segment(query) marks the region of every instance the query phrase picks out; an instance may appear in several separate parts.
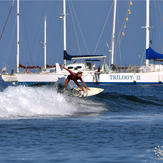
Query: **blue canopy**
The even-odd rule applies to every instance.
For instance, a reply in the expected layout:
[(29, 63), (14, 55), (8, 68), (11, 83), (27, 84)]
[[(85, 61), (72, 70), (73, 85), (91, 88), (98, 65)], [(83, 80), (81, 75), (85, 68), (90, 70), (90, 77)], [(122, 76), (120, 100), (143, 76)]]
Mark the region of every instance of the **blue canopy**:
[(84, 59), (97, 58), (95, 59), (100, 58), (106, 58), (106, 56), (102, 55), (88, 55), (76, 56), (78, 55), (74, 56), (70, 55), (65, 51), (64, 52), (64, 59), (68, 60), (75, 59)]
[(163, 54), (160, 54), (156, 52), (150, 47), (147, 49), (146, 50), (146, 59), (150, 59), (148, 60), (155, 59), (153, 60), (158, 59), (163, 59)]

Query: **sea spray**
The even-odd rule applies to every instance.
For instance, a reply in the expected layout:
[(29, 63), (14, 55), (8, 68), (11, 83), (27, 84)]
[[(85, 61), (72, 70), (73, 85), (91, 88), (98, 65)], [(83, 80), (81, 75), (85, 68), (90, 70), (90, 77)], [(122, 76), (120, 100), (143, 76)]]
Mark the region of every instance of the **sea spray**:
[(84, 99), (77, 98), (70, 96), (63, 92), (58, 91), (58, 88), (55, 86), (42, 86), (38, 87), (16, 86), (18, 87), (9, 86), (8, 88), (4, 89), (4, 91), (0, 93), (0, 118), (22, 118), (27, 117), (58, 116), (62, 116), (75, 115), (79, 113), (86, 112), (100, 112), (104, 110), (103, 105), (102, 107), (100, 103), (94, 103), (93, 101)]

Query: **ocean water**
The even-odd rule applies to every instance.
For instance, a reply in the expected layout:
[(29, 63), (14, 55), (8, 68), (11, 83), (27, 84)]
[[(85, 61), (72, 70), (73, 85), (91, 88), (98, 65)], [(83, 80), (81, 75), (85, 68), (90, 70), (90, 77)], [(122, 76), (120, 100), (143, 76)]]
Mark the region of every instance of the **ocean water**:
[(1, 81), (0, 86), (0, 162), (73, 162), (77, 163), (90, 162), (115, 162), (119, 163), (122, 162), (126, 163), (137, 162), (163, 162), (163, 85), (116, 85), (98, 86), (105, 89), (104, 92), (96, 96), (85, 98), (77, 98), (63, 92), (61, 88), (57, 85), (33, 87), (21, 86), (12, 86)]

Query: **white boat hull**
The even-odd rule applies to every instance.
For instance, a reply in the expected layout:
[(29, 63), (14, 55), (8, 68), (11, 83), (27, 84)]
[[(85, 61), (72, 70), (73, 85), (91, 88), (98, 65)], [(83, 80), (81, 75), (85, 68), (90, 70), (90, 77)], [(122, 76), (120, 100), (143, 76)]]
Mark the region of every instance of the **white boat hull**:
[(15, 74), (17, 79), (19, 83), (52, 83), (59, 82), (57, 81), (61, 78), (65, 78), (63, 74), (49, 73), (39, 73), (41, 74), (37, 73), (38, 74), (34, 73), (19, 73)]
[(130, 84), (134, 83), (141, 84), (152, 84), (163, 83), (163, 72), (148, 72), (144, 73), (108, 73), (110, 74), (103, 73), (95, 74), (94, 76), (89, 74), (82, 79), (87, 83), (94, 84)]
[[(83, 77), (82, 77), (86, 84), (137, 84), (159, 84), (163, 83), (163, 71), (155, 72), (151, 72), (131, 73), (95, 73), (91, 71), (92, 72), (84, 72), (83, 70)], [(16, 73), (18, 74), (11, 75), (3, 74), (1, 75), (3, 80), (6, 82), (10, 82), (29, 83), (54, 83), (58, 82), (64, 85), (65, 79), (69, 73), (65, 74), (66, 73)]]
[(17, 82), (17, 79), (15, 75), (1, 74), (2, 79), (6, 82)]

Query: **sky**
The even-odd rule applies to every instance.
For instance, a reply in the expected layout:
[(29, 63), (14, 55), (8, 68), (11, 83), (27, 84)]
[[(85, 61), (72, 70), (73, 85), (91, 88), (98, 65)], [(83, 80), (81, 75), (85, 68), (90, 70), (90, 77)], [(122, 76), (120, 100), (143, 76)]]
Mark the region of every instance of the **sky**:
[[(44, 28), (44, 18), (46, 15), (47, 21), (47, 64), (51, 65), (55, 65), (56, 61), (63, 65), (63, 21), (59, 18), (62, 13), (62, 0), (31, 0), (20, 0), (20, 64), (27, 66), (43, 66), (43, 45), (40, 43), (44, 40), (43, 36)], [(109, 50), (111, 47), (112, 27), (113, 19), (113, 0), (69, 0), (67, 3), (67, 52), (71, 55), (93, 54), (102, 55), (106, 55), (107, 57), (106, 63), (109, 64), (110, 55)], [(145, 10), (146, 4), (144, 0), (141, 1), (133, 0), (133, 6), (130, 6), (131, 15), (128, 15), (128, 9), (131, 0), (119, 0), (117, 8), (116, 35), (116, 47), (115, 62), (118, 66), (139, 65), (145, 61), (145, 29), (140, 28), (146, 24), (145, 15), (146, 11)], [(12, 69), (16, 69), (16, 0), (15, 0), (14, 5), (1, 40), (0, 41), (0, 68), (7, 66), (9, 70)], [(163, 26), (163, 19), (162, 15), (163, 5), (163, 1), (159, 0), (155, 1), (151, 0), (151, 36), (152, 43), (151, 47), (161, 54), (162, 52), (163, 31), (161, 30)], [(1, 0), (0, 3), (0, 35), (4, 25), (12, 3), (12, 0), (5, 1)], [(122, 36), (123, 23), (126, 23), (127, 29), (124, 29), (125, 36), (118, 40), (118, 35)], [(126, 18), (128, 16), (129, 20), (126, 22)], [(109, 48), (107, 46), (106, 43), (108, 44)]]

